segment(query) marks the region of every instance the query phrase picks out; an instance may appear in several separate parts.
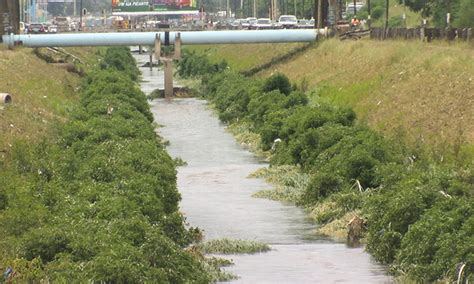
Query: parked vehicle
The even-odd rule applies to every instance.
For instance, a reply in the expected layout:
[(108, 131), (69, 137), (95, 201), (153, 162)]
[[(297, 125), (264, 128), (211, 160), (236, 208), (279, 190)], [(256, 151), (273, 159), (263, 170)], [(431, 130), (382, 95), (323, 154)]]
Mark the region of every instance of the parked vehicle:
[(57, 32), (66, 32), (71, 31), (70, 25), (72, 22), (71, 18), (69, 17), (61, 17), (57, 16), (53, 22), (54, 25), (56, 26)]
[(274, 28), (274, 24), (272, 22), (269, 18), (261, 18), (256, 20), (258, 21), (253, 25), (253, 29), (261, 30), (262, 29), (272, 29)]
[(245, 19), (239, 19), (235, 20), (233, 24), (232, 25), (233, 27), (236, 23), (237, 20), (239, 23), (239, 27), (242, 29), (252, 29), (255, 24), (257, 23), (257, 19), (252, 17), (249, 17)]
[(354, 7), (355, 7), (356, 12), (359, 12), (365, 5), (365, 3), (361, 2), (356, 2), (354, 6), (354, 3), (350, 2), (351, 3), (347, 3), (345, 9), (345, 17), (349, 16), (354, 15)]
[(30, 24), (28, 31), (30, 34), (34, 34), (45, 33), (46, 31), (45, 26), (43, 24), (39, 23), (34, 23)]
[(303, 29), (309, 29), (314, 28), (314, 19), (310, 20), (303, 19), (299, 20), (298, 21), (298, 28)]
[(248, 19), (241, 19), (240, 22), (240, 27), (243, 29), (248, 29), (250, 28), (250, 24)]
[(58, 26), (54, 25), (49, 25), (51, 26), (48, 26), (47, 32), (50, 33), (57, 33), (58, 31)]
[(249, 24), (249, 27), (247, 28), (252, 29), (254, 27), (257, 22), (257, 18), (252, 17), (248, 17), (247, 19)]
[(235, 20), (230, 24), (230, 28), (233, 29), (239, 29), (240, 27), (240, 20)]
[(298, 24), (296, 16), (292, 15), (283, 15), (279, 17), (279, 19), (278, 24), (280, 28), (286, 29), (293, 28), (297, 28)]

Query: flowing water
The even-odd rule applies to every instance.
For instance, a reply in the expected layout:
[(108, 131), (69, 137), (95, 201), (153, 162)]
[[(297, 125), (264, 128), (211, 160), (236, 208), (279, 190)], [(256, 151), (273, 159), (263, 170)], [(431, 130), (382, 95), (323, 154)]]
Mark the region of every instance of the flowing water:
[[(170, 141), (169, 152), (171, 156), (183, 158), (189, 165), (178, 168), (178, 187), (182, 196), (181, 209), (190, 224), (204, 230), (206, 240), (226, 237), (230, 238), (262, 241), (271, 244), (272, 251), (250, 255), (230, 255), (225, 257), (234, 260), (235, 265), (225, 268), (239, 276), (235, 283), (386, 283), (391, 281), (383, 266), (376, 264), (362, 248), (350, 248), (343, 244), (316, 237), (310, 232), (316, 227), (305, 215), (301, 209), (289, 204), (250, 197), (254, 192), (272, 187), (260, 179), (247, 178), (248, 175), (259, 168), (267, 166), (238, 144), (207, 106), (205, 101), (194, 99), (175, 99), (171, 101), (161, 99), (151, 102), (151, 108), (157, 123), (163, 126), (157, 130), (161, 136)], [(143, 76), (142, 90), (147, 94), (154, 90), (163, 86), (163, 72), (156, 69), (140, 68)], [(134, 55), (140, 66), (148, 59), (148, 55)]]

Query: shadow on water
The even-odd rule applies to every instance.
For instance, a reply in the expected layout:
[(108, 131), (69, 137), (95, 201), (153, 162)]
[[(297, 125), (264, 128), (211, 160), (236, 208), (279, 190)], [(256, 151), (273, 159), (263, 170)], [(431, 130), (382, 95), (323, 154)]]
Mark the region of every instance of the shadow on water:
[[(156, 122), (163, 126), (156, 130), (169, 142), (168, 150), (171, 156), (183, 158), (189, 165), (178, 168), (178, 188), (182, 195), (181, 209), (189, 223), (204, 230), (206, 239), (226, 238), (244, 239), (262, 241), (270, 244), (272, 248), (270, 252), (247, 255), (233, 255), (225, 256), (234, 260), (235, 265), (225, 268), (240, 276), (235, 283), (333, 283), (337, 282), (356, 283), (387, 283), (392, 281), (387, 274), (384, 267), (375, 263), (362, 247), (350, 248), (344, 244), (334, 242), (314, 235), (315, 224), (310, 221), (302, 209), (289, 204), (250, 197), (254, 192), (272, 187), (260, 179), (247, 179), (249, 174), (265, 165), (235, 141), (231, 134), (225, 131), (225, 127), (212, 113), (204, 101), (196, 99), (176, 99), (169, 101), (158, 99), (150, 103)], [(163, 85), (163, 72), (141, 67), (144, 81), (141, 86), (144, 92), (149, 93)], [(147, 60), (148, 55), (134, 55), (140, 65)]]

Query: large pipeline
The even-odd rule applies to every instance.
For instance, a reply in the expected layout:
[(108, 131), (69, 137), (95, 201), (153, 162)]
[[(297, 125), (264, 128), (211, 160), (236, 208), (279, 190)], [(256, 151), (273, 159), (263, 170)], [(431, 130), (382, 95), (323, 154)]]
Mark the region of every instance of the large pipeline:
[[(16, 35), (12, 34), (3, 36), (3, 43), (11, 47), (15, 46), (38, 47), (60, 47), (83, 46), (120, 46), (143, 45), (154, 45), (155, 41), (156, 35), (160, 33), (160, 39), (163, 44), (174, 44), (177, 32), (162, 32), (132, 32), (90, 33), (84, 33), (21, 35)], [(267, 43), (290, 42), (311, 42), (317, 39), (318, 34), (323, 34), (324, 30), (309, 29), (295, 30), (257, 30), (219, 31), (185, 31), (179, 32), (181, 37), (181, 42), (186, 45), (199, 44), (223, 44), (246, 43)]]

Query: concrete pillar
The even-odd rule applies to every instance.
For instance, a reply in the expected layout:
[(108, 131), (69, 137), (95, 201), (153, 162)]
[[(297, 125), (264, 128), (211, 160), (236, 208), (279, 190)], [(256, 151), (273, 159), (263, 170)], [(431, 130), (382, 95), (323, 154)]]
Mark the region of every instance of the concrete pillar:
[(161, 53), (161, 44), (160, 35), (158, 32), (155, 37), (155, 51), (154, 49), (155, 54), (155, 58), (157, 61), (158, 62), (160, 61)]
[(143, 53), (143, 49), (142, 45), (139, 45), (139, 54), (142, 54)]
[(0, 0), (0, 35), (2, 35), (6, 32), (12, 32), (16, 34), (20, 34), (19, 33), (20, 9), (19, 0)]
[(150, 70), (153, 70), (153, 55), (150, 51), (149, 58), (149, 64)]
[(165, 91), (164, 89), (166, 99), (171, 99), (173, 96), (173, 69), (172, 65), (173, 59), (168, 59), (168, 58), (163, 60), (164, 64), (164, 79)]
[(174, 54), (173, 58), (177, 60), (181, 59), (181, 36), (179, 32), (176, 35), (175, 39), (174, 48)]

